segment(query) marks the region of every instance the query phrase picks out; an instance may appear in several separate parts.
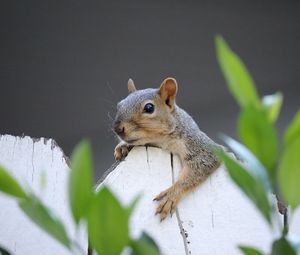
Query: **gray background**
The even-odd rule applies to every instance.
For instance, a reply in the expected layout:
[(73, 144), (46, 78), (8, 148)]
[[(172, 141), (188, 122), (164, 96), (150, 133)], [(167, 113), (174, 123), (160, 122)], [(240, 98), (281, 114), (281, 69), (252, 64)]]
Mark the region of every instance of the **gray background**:
[(280, 135), (299, 107), (300, 49), (300, 2), (295, 0), (273, 1), (250, 0), (202, 1), (123, 1), (1, 1), (0, 8), (0, 134), (27, 135), (38, 137), (53, 137), (68, 155), (76, 143), (82, 138), (88, 136), (92, 141), (98, 176), (113, 163), (113, 149), (116, 142), (110, 128), (111, 123), (109, 115), (114, 116), (114, 105), (127, 94), (126, 83), (129, 77), (134, 78), (137, 88), (157, 87), (166, 76), (176, 77), (179, 85), (178, 104), (188, 111), (198, 123), (201, 129), (217, 141), (220, 132), (235, 136), (235, 126), (238, 107), (229, 93), (216, 61), (214, 45), (214, 36), (219, 33), (223, 35), (230, 45), (245, 61), (253, 76), (261, 95), (281, 91), (285, 94), (284, 106), (278, 124)]

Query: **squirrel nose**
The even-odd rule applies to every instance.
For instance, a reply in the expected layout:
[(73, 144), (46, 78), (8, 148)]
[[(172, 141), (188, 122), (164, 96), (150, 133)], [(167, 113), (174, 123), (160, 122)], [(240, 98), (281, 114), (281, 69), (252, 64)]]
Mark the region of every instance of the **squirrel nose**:
[(125, 134), (125, 128), (122, 124), (121, 126), (121, 121), (116, 121), (114, 124), (113, 128), (115, 132), (116, 133), (121, 136)]

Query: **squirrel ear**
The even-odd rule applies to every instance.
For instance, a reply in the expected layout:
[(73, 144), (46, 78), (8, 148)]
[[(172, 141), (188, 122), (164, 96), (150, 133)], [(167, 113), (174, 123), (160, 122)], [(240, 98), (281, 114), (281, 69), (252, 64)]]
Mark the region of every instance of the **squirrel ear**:
[(175, 79), (173, 78), (166, 78), (162, 83), (159, 90), (159, 94), (160, 96), (171, 109), (172, 110), (174, 109), (175, 101), (177, 90), (177, 83)]
[(136, 89), (136, 88), (132, 79), (129, 79), (127, 85), (129, 94), (137, 90)]

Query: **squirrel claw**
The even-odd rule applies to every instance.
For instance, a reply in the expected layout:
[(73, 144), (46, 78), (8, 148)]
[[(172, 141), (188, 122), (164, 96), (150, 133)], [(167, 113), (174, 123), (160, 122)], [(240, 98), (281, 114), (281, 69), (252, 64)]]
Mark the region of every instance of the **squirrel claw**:
[(162, 192), (153, 200), (158, 201), (159, 201), (159, 204), (156, 210), (155, 215), (159, 214), (160, 216), (160, 221), (163, 221), (168, 215), (169, 214), (172, 216), (176, 209), (176, 205), (177, 205), (180, 199), (180, 197), (177, 192), (172, 192), (171, 188), (167, 190)]
[(123, 159), (128, 155), (129, 151), (130, 150), (129, 145), (124, 142), (119, 143), (115, 148), (114, 153), (114, 155), (116, 160), (119, 161)]
[(162, 192), (154, 198), (153, 201), (159, 201), (163, 199), (167, 194), (169, 191), (167, 190)]

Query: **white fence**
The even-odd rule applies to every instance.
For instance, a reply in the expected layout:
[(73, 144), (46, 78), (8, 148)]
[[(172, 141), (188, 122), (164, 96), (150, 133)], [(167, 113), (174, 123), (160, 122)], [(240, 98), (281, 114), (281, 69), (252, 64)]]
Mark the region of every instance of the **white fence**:
[[(270, 250), (270, 246), (274, 231), (269, 228), (252, 204), (230, 180), (225, 170), (221, 167), (201, 186), (191, 193), (180, 203), (176, 214), (162, 222), (154, 214), (157, 204), (151, 200), (160, 192), (169, 187), (178, 175), (181, 166), (178, 158), (174, 157), (173, 162), (170, 154), (157, 148), (136, 147), (131, 151), (125, 161), (121, 162), (106, 178), (102, 184), (108, 185), (124, 204), (128, 204), (139, 194), (143, 194), (131, 220), (131, 231), (134, 236), (138, 236), (143, 230), (151, 235), (159, 245), (163, 255), (230, 255), (241, 254), (236, 247), (242, 244), (256, 247), (266, 252)], [(27, 137), (22, 138), (5, 135), (0, 137), (0, 164), (7, 168), (25, 187), (30, 186), (48, 206), (52, 208), (58, 216), (67, 222), (68, 232), (86, 248), (87, 244), (85, 236), (82, 232), (76, 233), (67, 202), (67, 180), (69, 169), (62, 151), (53, 140), (40, 139), (38, 140)], [(70, 254), (67, 250), (38, 228), (26, 218), (12, 199), (0, 194), (0, 244), (12, 251), (13, 255), (65, 255)], [(300, 235), (300, 212), (298, 211), (291, 223), (290, 232)], [(43, 187), (41, 179), (46, 179), (46, 185)]]
[[(50, 207), (58, 217), (62, 219), (66, 224), (69, 235), (78, 240), (85, 248), (84, 234), (80, 233), (76, 233), (75, 228), (68, 205), (67, 188), (67, 182), (69, 169), (64, 155), (62, 151), (52, 139), (33, 139), (29, 137), (17, 137), (6, 135), (0, 137), (0, 164), (11, 171), (10, 173), (26, 188), (30, 187), (46, 205)], [(0, 193), (0, 245), (8, 249), (14, 255), (70, 255), (71, 253), (47, 234), (41, 230), (24, 215), (14, 200)]]

